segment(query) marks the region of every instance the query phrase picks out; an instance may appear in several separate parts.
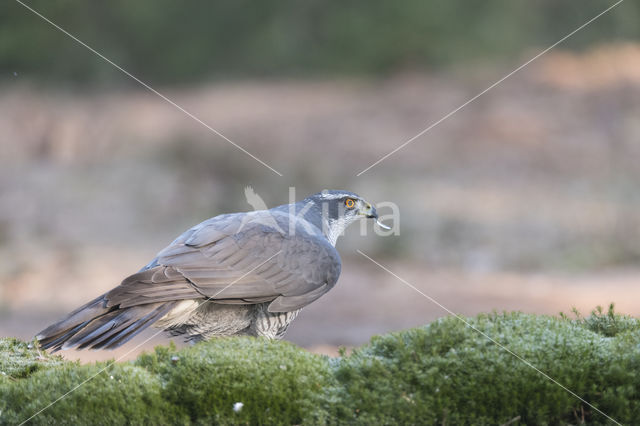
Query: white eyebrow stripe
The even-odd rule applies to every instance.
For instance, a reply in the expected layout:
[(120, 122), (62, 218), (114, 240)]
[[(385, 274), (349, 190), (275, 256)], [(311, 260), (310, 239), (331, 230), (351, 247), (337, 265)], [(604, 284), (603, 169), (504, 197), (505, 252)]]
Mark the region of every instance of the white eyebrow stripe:
[(344, 193), (340, 194), (322, 194), (321, 197), (322, 199), (327, 200), (332, 200), (347, 197), (354, 197), (350, 194), (347, 194)]

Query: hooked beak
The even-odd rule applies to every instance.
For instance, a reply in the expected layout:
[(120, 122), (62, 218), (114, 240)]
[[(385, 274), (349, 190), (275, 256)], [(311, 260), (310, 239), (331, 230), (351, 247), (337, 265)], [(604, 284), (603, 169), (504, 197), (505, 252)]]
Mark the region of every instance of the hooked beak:
[(378, 215), (376, 210), (374, 206), (373, 206), (369, 203), (368, 202), (362, 212), (367, 218), (371, 218), (378, 219)]
[(376, 210), (374, 206), (373, 206), (369, 203), (368, 202), (363, 210), (362, 210), (361, 214), (363, 214), (368, 218), (372, 218), (376, 220), (377, 225), (384, 229), (389, 230), (392, 228), (381, 223), (378, 219), (378, 215)]

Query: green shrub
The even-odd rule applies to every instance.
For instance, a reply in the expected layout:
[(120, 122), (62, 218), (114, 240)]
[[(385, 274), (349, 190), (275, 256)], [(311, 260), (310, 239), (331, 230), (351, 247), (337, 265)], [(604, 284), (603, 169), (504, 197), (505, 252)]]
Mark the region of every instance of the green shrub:
[[(309, 353), (289, 343), (247, 338), (217, 339), (179, 350), (174, 347), (160, 347), (130, 363), (82, 365), (49, 355), (14, 339), (0, 339), (0, 408), (0, 424), (18, 424), (44, 408), (29, 424), (392, 424), (610, 424), (610, 420), (540, 373), (548, 375), (617, 421), (632, 425), (640, 416), (640, 320), (614, 313), (612, 306), (607, 312), (597, 308), (589, 317), (554, 317), (512, 313), (492, 313), (465, 320), (472, 328), (456, 317), (442, 318), (426, 326), (377, 337), (348, 356), (333, 359)], [(493, 343), (487, 336), (509, 349), (513, 354)], [(243, 403), (242, 410), (234, 410), (235, 403)], [(55, 404), (46, 406), (68, 393)]]
[[(446, 317), (423, 327), (374, 338), (370, 344), (357, 350), (336, 367), (336, 377), (343, 386), (338, 388), (342, 400), (336, 416), (364, 424), (375, 422), (387, 423), (468, 424), (502, 424), (519, 417), (521, 424), (563, 424), (587, 421), (602, 425), (607, 419), (529, 366), (456, 318)], [(467, 320), (473, 327), (491, 337), (616, 420), (625, 421), (640, 418), (638, 323), (625, 320), (619, 334), (611, 335), (613, 328), (605, 328), (609, 334), (601, 333), (602, 327), (593, 327), (599, 320), (577, 321), (516, 313), (494, 313)]]
[(52, 356), (45, 352), (34, 348), (32, 344), (26, 343), (13, 338), (4, 338), (0, 340), (0, 376), (3, 376), (16, 379), (26, 377), (30, 374), (41, 369), (59, 365), (64, 362), (62, 358), (58, 356)]
[(34, 417), (29, 424), (47, 425), (58, 424), (114, 425), (121, 424), (156, 424), (179, 423), (184, 419), (176, 415), (177, 410), (160, 397), (161, 384), (159, 378), (142, 368), (127, 364), (96, 363), (95, 365), (78, 365), (77, 363), (67, 362), (55, 368), (43, 369), (32, 374), (27, 378), (8, 383), (0, 383), (0, 424), (19, 424), (40, 411), (46, 409)]
[[(614, 303), (609, 305), (608, 311), (604, 313), (602, 307), (598, 306), (592, 311), (590, 316), (585, 318), (574, 308), (573, 312), (577, 318), (573, 321), (577, 324), (603, 335), (611, 337), (626, 332), (635, 332), (640, 331), (640, 320), (626, 315), (616, 314), (614, 311)], [(567, 316), (561, 313), (561, 318), (568, 319)]]
[[(326, 423), (324, 396), (333, 381), (327, 357), (310, 354), (289, 343), (247, 338), (216, 339), (178, 351), (173, 347), (158, 347), (152, 354), (143, 354), (133, 363), (98, 363), (94, 365), (82, 365), (46, 355), (13, 339), (2, 339), (3, 354), (1, 365), (11, 367), (14, 374), (0, 379), (0, 424), (14, 424), (22, 422), (60, 397), (65, 396), (32, 419), (33, 424), (183, 424), (191, 422), (198, 424), (299, 424)], [(234, 412), (234, 403), (243, 403), (242, 409)], [(56, 368), (42, 368), (55, 362)]]
[[(276, 342), (245, 337), (211, 340), (180, 351), (158, 347), (154, 353), (141, 356), (136, 363), (158, 375), (164, 384), (162, 395), (167, 400), (184, 410), (194, 423), (205, 424), (219, 423), (226, 424), (281, 424), (324, 423), (326, 415), (322, 410), (325, 391), (332, 383), (328, 357), (311, 354), (287, 342)], [(242, 403), (243, 407), (238, 413), (232, 409), (236, 402)]]

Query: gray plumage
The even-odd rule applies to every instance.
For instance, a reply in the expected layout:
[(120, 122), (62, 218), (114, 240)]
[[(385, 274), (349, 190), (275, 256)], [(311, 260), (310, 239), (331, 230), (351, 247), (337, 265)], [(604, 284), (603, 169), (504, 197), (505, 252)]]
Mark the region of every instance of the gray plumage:
[(363, 217), (377, 218), (375, 208), (355, 194), (345, 191), (323, 191), (297, 203), (284, 205), (268, 210), (220, 215), (202, 222), (182, 234), (137, 273), (125, 278), (120, 285), (69, 314), (66, 318), (40, 332), (36, 337), (44, 348), (57, 350), (71, 348), (113, 349), (125, 343), (152, 324), (174, 335), (183, 335), (187, 340), (196, 341), (216, 336), (246, 335), (281, 338), (291, 322), (302, 308), (322, 296), (336, 284), (341, 270), (341, 260), (334, 246), (338, 237), (351, 222)]

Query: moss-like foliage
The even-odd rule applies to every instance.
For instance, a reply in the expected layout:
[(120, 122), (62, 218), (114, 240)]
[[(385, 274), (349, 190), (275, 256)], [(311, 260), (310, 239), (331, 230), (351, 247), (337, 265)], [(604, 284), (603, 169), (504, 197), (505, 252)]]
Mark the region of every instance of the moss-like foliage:
[[(423, 327), (374, 338), (369, 345), (357, 350), (337, 366), (336, 375), (342, 385), (338, 416), (362, 424), (395, 422), (415, 424), (502, 424), (517, 419), (514, 424), (575, 424), (583, 421), (604, 425), (608, 419), (558, 385), (563, 385), (614, 419), (627, 422), (640, 418), (640, 322), (631, 318), (619, 316), (614, 320), (622, 324), (617, 335), (606, 325), (612, 318), (592, 317), (587, 321), (512, 313), (493, 314), (466, 320), (470, 327), (455, 317), (444, 318)], [(503, 347), (485, 337), (489, 336)]]
[[(205, 424), (283, 424), (324, 423), (326, 419), (324, 394), (333, 382), (328, 357), (313, 355), (287, 342), (276, 342), (245, 337), (211, 340), (180, 351), (157, 347), (154, 353), (140, 356), (136, 363), (159, 376), (165, 385), (162, 394), (165, 399), (183, 410), (194, 423)], [(236, 403), (242, 403), (242, 408), (236, 412), (232, 409)]]
[[(614, 310), (614, 304), (610, 304), (606, 313), (603, 310), (601, 306), (598, 306), (592, 311), (590, 316), (585, 318), (574, 308), (573, 312), (576, 318), (573, 322), (578, 325), (582, 326), (605, 336), (612, 337), (625, 332), (634, 332), (640, 330), (640, 320), (626, 315), (616, 314)], [(561, 318), (569, 321), (569, 316), (560, 313)]]
[(287, 342), (275, 342), (250, 338), (233, 338), (208, 341), (179, 351), (172, 347), (158, 347), (153, 353), (141, 355), (135, 362), (127, 363), (104, 362), (93, 365), (81, 365), (50, 356), (13, 339), (3, 339), (5, 347), (16, 347), (26, 350), (3, 353), (2, 365), (18, 365), (19, 361), (30, 367), (19, 370), (20, 376), (0, 380), (0, 424), (18, 424), (45, 409), (30, 420), (30, 424), (84, 424), (91, 425), (114, 424), (321, 424), (327, 421), (325, 394), (334, 382), (328, 357), (311, 354)]
[(640, 320), (616, 314), (611, 307), (607, 313), (598, 308), (588, 317), (555, 317), (510, 313), (484, 314), (474, 318), (445, 317), (423, 327), (377, 337), (348, 356), (334, 359), (309, 353), (289, 343), (247, 338), (217, 339), (180, 350), (162, 346), (132, 362), (83, 365), (53, 357), (14, 339), (0, 340), (0, 424), (17, 424), (43, 409), (28, 424), (426, 424), (613, 424), (609, 419), (570, 392), (574, 393), (620, 423), (633, 424), (640, 416)]
[(60, 365), (64, 362), (62, 358), (58, 356), (52, 356), (34, 347), (33, 343), (26, 343), (13, 338), (0, 339), (0, 375), (12, 379), (16, 379), (25, 377), (34, 372), (44, 368)]
[(79, 366), (72, 362), (59, 367), (41, 370), (22, 380), (7, 385), (0, 385), (0, 424), (18, 424), (35, 415), (29, 423), (46, 425), (61, 424), (75, 424), (97, 425), (181, 423), (184, 418), (180, 417), (177, 410), (161, 397), (161, 383), (159, 378), (142, 368), (126, 364), (111, 364), (99, 363), (89, 366)]

